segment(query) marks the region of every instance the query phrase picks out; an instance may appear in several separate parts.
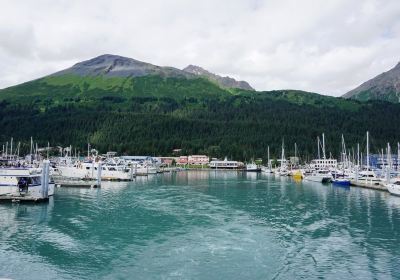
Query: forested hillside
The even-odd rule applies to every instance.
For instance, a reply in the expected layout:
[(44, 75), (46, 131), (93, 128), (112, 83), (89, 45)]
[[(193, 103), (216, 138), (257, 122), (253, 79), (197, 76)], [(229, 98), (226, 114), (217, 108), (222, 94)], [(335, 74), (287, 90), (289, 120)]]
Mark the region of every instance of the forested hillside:
[(340, 137), (343, 132), (349, 148), (358, 142), (365, 144), (365, 133), (368, 129), (372, 136), (372, 147), (373, 151), (385, 146), (387, 142), (396, 143), (400, 138), (400, 105), (380, 101), (363, 102), (323, 96), (317, 94), (292, 90), (260, 92), (237, 89), (223, 89), (213, 82), (203, 78), (170, 77), (155, 75), (132, 77), (77, 76), (70, 73), (50, 76), (6, 89), (0, 91), (0, 117), (1, 141), (5, 142), (11, 137), (27, 144), (31, 136), (43, 145), (72, 145), (84, 152), (88, 142), (102, 152), (112, 150), (125, 154), (170, 155), (175, 147), (184, 149), (184, 153), (205, 154), (218, 157), (227, 157), (244, 160), (259, 157), (265, 158), (268, 144), (274, 156), (279, 156), (281, 144), (283, 139), (289, 155), (294, 153), (294, 142), (303, 158), (315, 156), (317, 150), (316, 137), (325, 131), (328, 150), (336, 155), (340, 148)]

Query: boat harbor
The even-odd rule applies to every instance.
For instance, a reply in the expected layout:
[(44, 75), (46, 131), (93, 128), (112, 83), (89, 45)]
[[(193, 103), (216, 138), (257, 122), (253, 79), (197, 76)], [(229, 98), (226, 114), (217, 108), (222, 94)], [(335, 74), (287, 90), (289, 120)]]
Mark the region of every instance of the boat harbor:
[(222, 159), (215, 158), (205, 155), (197, 155), (160, 157), (144, 156), (118, 156), (116, 152), (108, 152), (102, 155), (88, 143), (85, 156), (71, 146), (64, 148), (58, 148), (59, 155), (54, 154), (49, 146), (40, 149), (31, 137), (30, 150), (26, 156), (20, 156), (20, 143), (13, 150), (13, 138), (3, 146), (0, 162), (2, 166), (0, 170), (0, 183), (1, 187), (0, 200), (17, 201), (41, 201), (45, 200), (54, 193), (54, 187), (92, 188), (99, 188), (103, 182), (111, 182), (132, 181), (141, 176), (154, 176), (161, 173), (178, 172), (189, 170), (215, 171), (234, 170), (241, 172), (260, 172), (274, 176), (292, 177), (296, 180), (333, 184), (348, 187), (358, 187), (390, 192), (395, 195), (400, 192), (400, 144), (397, 142), (397, 155), (392, 153), (389, 142), (385, 150), (381, 149), (379, 160), (373, 160), (370, 154), (370, 136), (367, 131), (365, 152), (364, 156), (358, 143), (357, 153), (353, 150), (347, 149), (344, 137), (341, 138), (341, 152), (339, 160), (334, 158), (327, 150), (325, 136), (317, 137), (317, 157), (308, 162), (300, 159), (297, 145), (295, 144), (294, 156), (287, 157), (285, 144), (282, 140), (281, 150), (278, 159), (272, 160), (268, 145), (266, 152), (266, 165), (259, 159), (242, 162), (226, 158)]

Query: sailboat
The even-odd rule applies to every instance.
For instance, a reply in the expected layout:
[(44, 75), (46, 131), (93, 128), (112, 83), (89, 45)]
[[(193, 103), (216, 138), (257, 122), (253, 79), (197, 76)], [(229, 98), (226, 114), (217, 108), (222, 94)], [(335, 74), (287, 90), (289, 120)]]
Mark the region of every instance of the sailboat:
[(360, 172), (359, 172), (357, 180), (362, 182), (366, 184), (378, 184), (381, 182), (380, 178), (378, 178), (375, 172), (370, 168), (369, 149), (369, 133), (367, 130), (367, 148), (366, 163), (366, 167)]
[(261, 169), (262, 172), (269, 174), (273, 173), (270, 159), (270, 150), (268, 145), (267, 152), (267, 166), (262, 166)]
[(342, 160), (341, 165), (342, 169), (340, 173), (343, 175), (339, 177), (338, 173), (339, 173), (337, 169), (333, 175), (332, 184), (342, 186), (348, 187), (351, 184), (350, 179), (344, 177), (345, 172), (345, 168), (348, 168), (349, 164), (349, 162), (347, 156), (346, 148), (343, 133), (342, 136)]
[(330, 182), (333, 178), (331, 173), (329, 169), (332, 168), (336, 168), (337, 166), (337, 161), (334, 159), (327, 159), (326, 157), (325, 146), (325, 137), (323, 133), (322, 136), (322, 147), (323, 157), (321, 160), (320, 155), (320, 141), (318, 136), (318, 159), (312, 160), (311, 164), (310, 165), (311, 169), (307, 171), (303, 174), (305, 180), (310, 181), (323, 183)]
[(281, 162), (280, 166), (275, 172), (275, 174), (281, 176), (288, 176), (289, 172), (288, 173), (285, 157), (284, 143), (282, 140), (282, 145)]

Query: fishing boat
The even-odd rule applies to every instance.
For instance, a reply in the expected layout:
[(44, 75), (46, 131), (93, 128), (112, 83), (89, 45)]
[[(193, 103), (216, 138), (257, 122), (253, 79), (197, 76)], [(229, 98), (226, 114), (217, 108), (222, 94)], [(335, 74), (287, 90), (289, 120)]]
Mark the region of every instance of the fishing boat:
[(11, 199), (16, 200), (20, 199), (29, 200), (42, 200), (54, 195), (54, 182), (51, 181), (49, 174), (49, 165), (47, 161), (46, 167), (42, 168), (16, 167), (8, 167), (0, 168), (0, 199)]
[(247, 164), (246, 163), (245, 170), (247, 172), (260, 172), (261, 170), (261, 169), (256, 163), (252, 162), (251, 162)]
[(390, 183), (386, 185), (387, 188), (389, 192), (393, 195), (400, 196), (400, 177), (398, 178), (397, 178)]

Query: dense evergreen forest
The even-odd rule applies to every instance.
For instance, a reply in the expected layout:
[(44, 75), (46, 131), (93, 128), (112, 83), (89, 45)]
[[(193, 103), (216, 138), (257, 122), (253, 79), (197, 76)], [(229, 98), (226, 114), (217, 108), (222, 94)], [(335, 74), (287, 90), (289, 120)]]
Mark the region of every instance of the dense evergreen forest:
[(344, 135), (348, 148), (354, 147), (358, 141), (363, 147), (365, 143), (365, 134), (368, 129), (372, 137), (372, 151), (376, 152), (389, 142), (395, 145), (400, 139), (400, 105), (377, 101), (363, 102), (323, 96), (313, 93), (289, 90), (262, 92), (222, 89), (213, 83), (201, 78), (195, 79), (167, 78), (152, 76), (133, 78), (99, 78), (64, 76), (51, 76), (0, 91), (0, 139), (3, 143), (13, 137), (17, 141), (23, 141), (25, 149), (31, 136), (42, 145), (65, 146), (71, 145), (84, 152), (88, 143), (102, 152), (112, 150), (122, 154), (163, 155), (171, 155), (173, 148), (183, 148), (183, 153), (194, 154), (206, 154), (216, 157), (227, 157), (242, 160), (249, 160), (253, 158), (265, 158), (268, 144), (274, 157), (280, 157), (280, 149), (283, 140), (289, 157), (294, 154), (294, 144), (297, 143), (299, 154), (304, 159), (310, 159), (317, 154), (317, 137), (325, 132), (328, 151), (337, 156), (340, 150), (341, 133)]

